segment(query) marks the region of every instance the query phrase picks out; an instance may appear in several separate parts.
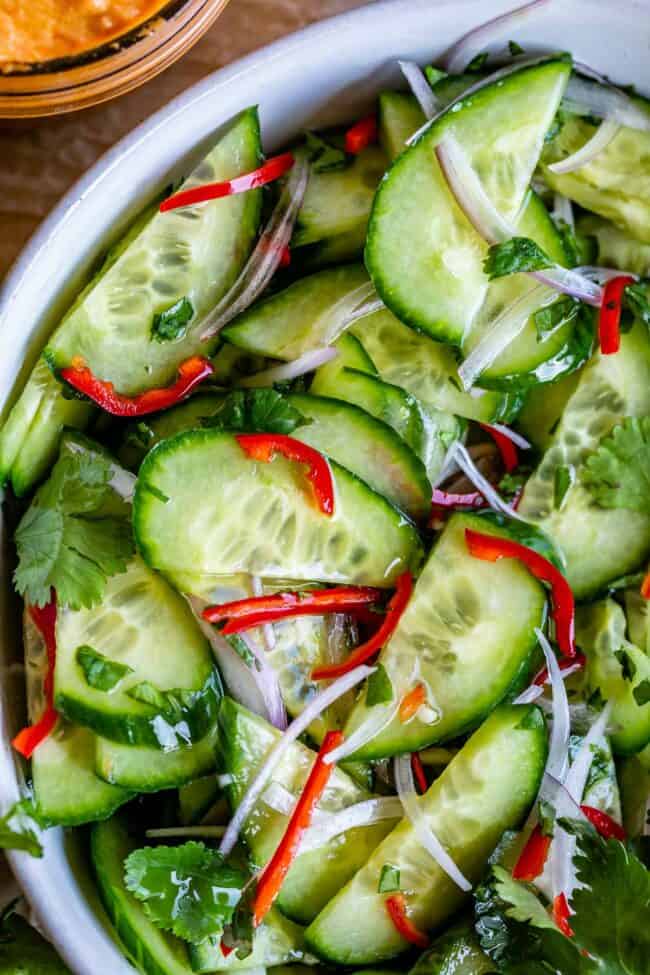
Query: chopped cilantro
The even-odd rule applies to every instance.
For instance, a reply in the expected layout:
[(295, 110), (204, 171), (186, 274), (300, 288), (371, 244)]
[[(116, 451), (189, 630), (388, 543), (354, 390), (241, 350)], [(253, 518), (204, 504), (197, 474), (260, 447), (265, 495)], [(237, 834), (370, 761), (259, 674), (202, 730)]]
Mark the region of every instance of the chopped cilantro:
[(196, 693), (186, 689), (179, 689), (161, 690), (149, 681), (143, 681), (126, 690), (127, 695), (138, 702), (148, 705), (153, 708), (155, 712), (163, 716), (172, 723), (179, 721), (187, 708), (192, 706)]
[(134, 672), (130, 666), (111, 660), (88, 645), (84, 645), (77, 648), (76, 659), (83, 672), (87, 684), (95, 689), (107, 692), (115, 688), (126, 675)]
[(560, 465), (555, 469), (554, 478), (554, 506), (557, 511), (561, 508), (567, 493), (575, 481), (575, 469), (570, 465)]
[(382, 865), (378, 886), (378, 893), (386, 893), (400, 891), (400, 869), (389, 863)]
[(638, 706), (643, 706), (650, 703), (650, 681), (646, 678), (639, 683), (633, 690), (633, 695)]
[(587, 460), (581, 472), (581, 480), (594, 501), (603, 508), (622, 508), (650, 515), (650, 417), (637, 418), (629, 417), (615, 427), (607, 437), (603, 439), (595, 452)]
[(523, 47), (513, 40), (509, 40), (508, 45), (510, 55), (514, 57), (525, 53)]
[(465, 69), (465, 73), (480, 73), (483, 69), (489, 57), (489, 52), (485, 51), (478, 54), (468, 63)]
[(188, 324), (194, 314), (194, 309), (190, 300), (186, 297), (182, 297), (167, 309), (154, 315), (151, 329), (152, 337), (155, 341), (162, 342), (176, 340), (181, 338), (186, 334)]
[(305, 141), (310, 160), (311, 170), (316, 173), (329, 172), (344, 169), (349, 164), (349, 160), (344, 150), (333, 145), (314, 133), (308, 131), (305, 136)]
[(528, 237), (514, 237), (502, 243), (493, 245), (489, 249), (488, 254), (483, 263), (483, 268), (488, 278), (492, 280), (515, 273), (538, 270), (552, 266), (553, 262), (537, 243)]
[(366, 706), (371, 707), (377, 705), (391, 702), (394, 696), (393, 685), (383, 664), (378, 664), (375, 671), (371, 674), (367, 681), (366, 700)]
[(262, 389), (234, 390), (226, 396), (215, 414), (202, 420), (204, 426), (241, 432), (277, 433), (291, 435), (296, 428), (310, 422), (300, 411), (293, 407), (281, 393), (271, 387)]
[(558, 328), (574, 320), (578, 315), (580, 306), (578, 301), (570, 297), (565, 297), (554, 301), (551, 305), (538, 309), (533, 315), (533, 319), (537, 332), (539, 341), (544, 340)]
[(440, 81), (444, 78), (449, 77), (445, 71), (441, 70), (434, 66), (429, 65), (425, 67), (425, 75), (429, 84), (432, 88)]
[(33, 807), (30, 802), (23, 800), (14, 804), (5, 815), (0, 818), (0, 849), (25, 851), (34, 857), (40, 858), (43, 854), (42, 846), (33, 828), (35, 820)]
[(623, 646), (613, 654), (621, 666), (623, 680), (632, 681), (636, 674), (637, 669), (634, 662)]
[(250, 669), (254, 665), (256, 669), (260, 670), (260, 665), (245, 639), (239, 634), (232, 634), (225, 637), (231, 647)]

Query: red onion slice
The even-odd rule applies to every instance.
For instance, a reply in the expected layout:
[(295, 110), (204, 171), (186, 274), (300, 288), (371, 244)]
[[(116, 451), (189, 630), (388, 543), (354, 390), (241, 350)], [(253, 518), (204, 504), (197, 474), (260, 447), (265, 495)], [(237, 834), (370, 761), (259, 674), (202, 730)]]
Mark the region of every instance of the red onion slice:
[(523, 22), (537, 10), (550, 2), (550, 0), (535, 0), (489, 20), (465, 34), (449, 49), (443, 60), (446, 70), (451, 74), (461, 74), (475, 55), (485, 50), (487, 45), (496, 39), (505, 36), (506, 30)]
[(512, 703), (516, 705), (525, 705), (533, 703), (545, 692), (543, 686), (532, 684), (523, 691)]
[(454, 458), (458, 466), (481, 494), (492, 509), (518, 521), (526, 522), (514, 509), (503, 500), (494, 488), (478, 469), (463, 444), (456, 442), (453, 446)]
[(424, 114), (427, 119), (432, 119), (440, 106), (427, 80), (420, 67), (413, 61), (403, 60), (399, 60), (398, 63), (401, 70), (420, 106)]
[(580, 149), (560, 161), (550, 164), (547, 168), (555, 174), (562, 174), (574, 172), (593, 160), (598, 154), (604, 150), (618, 133), (621, 127), (618, 121), (611, 117), (602, 121), (595, 133)]
[(258, 647), (252, 635), (248, 633), (238, 634), (255, 658), (256, 664), (249, 668), (263, 698), (270, 723), (279, 730), (285, 731), (288, 723), (287, 714), (277, 674), (273, 668), (268, 662), (262, 649)]
[[(540, 629), (536, 628), (535, 633), (545, 656), (550, 680), (552, 696), (552, 726), (548, 757), (545, 768), (545, 773), (563, 783), (568, 767), (568, 749), (570, 733), (570, 715), (568, 699), (565, 685), (557, 659), (547, 639)], [(539, 793), (541, 798), (544, 788), (544, 783)]]
[(555, 193), (553, 200), (553, 209), (551, 215), (554, 221), (563, 221), (571, 230), (575, 230), (575, 222), (572, 201), (567, 197), (559, 193)]
[(312, 371), (327, 363), (338, 355), (338, 350), (332, 347), (313, 349), (292, 361), (279, 366), (272, 367), (238, 381), (240, 386), (250, 388), (270, 387), (277, 382), (289, 381)]
[(644, 131), (650, 131), (650, 113), (632, 100), (625, 92), (613, 85), (605, 78), (586, 65), (576, 62), (575, 67), (583, 74), (587, 74), (594, 80), (590, 81), (575, 74), (570, 78), (563, 101), (564, 108), (576, 114), (585, 114), (604, 119), (611, 119), (621, 125)]
[(490, 427), (512, 441), (517, 446), (522, 449), (531, 449), (531, 443), (520, 434), (503, 424), (497, 423), (491, 423)]
[(374, 739), (395, 718), (398, 708), (398, 702), (384, 705), (376, 705), (371, 709), (368, 716), (357, 729), (350, 734), (340, 746), (328, 754), (324, 759), (325, 764), (342, 761), (352, 755), (363, 746)]
[(300, 845), (300, 854), (323, 847), (333, 839), (350, 830), (369, 826), (384, 821), (401, 819), (403, 814), (402, 805), (398, 797), (380, 797), (362, 801), (336, 812), (320, 814), (314, 817), (312, 826), (305, 833)]

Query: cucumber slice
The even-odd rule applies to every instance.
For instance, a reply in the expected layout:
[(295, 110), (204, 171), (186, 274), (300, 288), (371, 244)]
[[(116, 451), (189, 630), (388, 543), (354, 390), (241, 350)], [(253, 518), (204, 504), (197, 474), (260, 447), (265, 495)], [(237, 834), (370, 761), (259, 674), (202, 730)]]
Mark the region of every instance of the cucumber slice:
[[(622, 822), (621, 796), (618, 783), (616, 767), (609, 739), (603, 738), (593, 750), (593, 757), (586, 785), (583, 792), (582, 803), (601, 810), (606, 813), (618, 823)], [(583, 740), (580, 736), (570, 736), (570, 754), (572, 762)]]
[[(467, 528), (507, 537), (507, 532), (480, 515), (452, 515), (417, 581), (414, 593), (395, 631), (379, 658), (391, 680), (396, 701), (401, 699), (419, 681), (426, 687), (428, 705), (406, 724), (396, 716), (383, 731), (359, 750), (354, 758), (375, 759), (420, 749), (428, 745), (455, 737), (477, 725), (504, 696), (526, 676), (535, 642), (534, 628), (543, 624), (546, 597), (543, 588), (522, 565), (513, 559), (490, 563), (472, 558), (467, 549), (464, 532)], [(353, 733), (371, 713), (362, 698), (350, 716), (345, 734)]]
[(374, 363), (382, 379), (406, 390), (427, 406), (465, 418), (487, 423), (512, 420), (522, 403), (520, 394), (477, 390), (475, 396), (462, 391), (458, 377), (456, 358), (452, 349), (417, 333), (403, 324), (386, 309), (357, 321), (352, 327), (352, 333), (358, 337)]
[(650, 658), (625, 638), (626, 623), (623, 611), (613, 600), (609, 599), (578, 609), (576, 617), (576, 641), (587, 656), (587, 683), (592, 692), (599, 691), (604, 699), (612, 702), (612, 724), (615, 730), (611, 734), (612, 747), (617, 754), (629, 754), (641, 751), (650, 741), (650, 702), (640, 705), (633, 694), (650, 689)]
[[(378, 844), (396, 824), (393, 820), (351, 830), (338, 836), (320, 848), (299, 855), (293, 863), (282, 886), (277, 902), (278, 908), (295, 921), (308, 924), (364, 863)], [(220, 714), (223, 742), (223, 767), (225, 772), (233, 776), (233, 784), (227, 789), (233, 810), (237, 807), (271, 747), (281, 737), (282, 733), (226, 696)], [(261, 869), (271, 857), (286, 829), (288, 818), (265, 803), (262, 797), (246, 822), (243, 833), (254, 866)], [(289, 748), (271, 780), (297, 797), (302, 790), (314, 758), (314, 753), (299, 742)], [(368, 798), (367, 794), (340, 769), (335, 769), (319, 807), (322, 812), (335, 812)]]
[(408, 975), (494, 975), (494, 963), (482, 950), (470, 919), (458, 923), (435, 939), (430, 949), (421, 957), (410, 971)]
[(204, 393), (192, 397), (178, 406), (137, 423), (127, 424), (117, 455), (121, 463), (130, 470), (137, 470), (149, 450), (159, 442), (183, 431), (201, 426), (201, 420), (214, 414), (223, 399), (223, 393)]
[(624, 602), (628, 639), (646, 653), (650, 653), (650, 614), (648, 610), (648, 601), (643, 597), (638, 588), (624, 590)]
[(191, 968), (193, 972), (201, 973), (229, 971), (249, 972), (249, 975), (260, 975), (266, 968), (303, 960), (305, 954), (304, 949), (303, 929), (284, 916), (278, 910), (272, 909), (255, 933), (252, 954), (240, 961), (234, 951), (225, 959), (218, 943), (208, 940), (199, 945), (188, 945)]
[(603, 266), (616, 268), (643, 276), (650, 276), (650, 242), (643, 243), (613, 224), (592, 214), (588, 214), (581, 217), (577, 223), (578, 233), (592, 237), (596, 241), (597, 253), (597, 263)]
[[(593, 341), (593, 315), (589, 312), (582, 314), (576, 301), (564, 323), (555, 327), (541, 339), (533, 317), (529, 318), (520, 334), (478, 378), (480, 387), (502, 389), (519, 389), (551, 381), (580, 367), (590, 357)], [(462, 343), (463, 356), (467, 356), (483, 338), (501, 311), (539, 286), (525, 274), (512, 274), (491, 282), (488, 287), (484, 301)], [(567, 264), (567, 258), (561, 238), (541, 199), (532, 191), (517, 227), (519, 235), (533, 239), (556, 263)], [(540, 293), (539, 307), (551, 300), (555, 292), (549, 288)], [(564, 298), (560, 296), (554, 304), (562, 302)]]
[[(607, 434), (626, 416), (646, 416), (650, 411), (650, 344), (646, 326), (638, 322), (629, 333), (622, 335), (620, 351), (615, 355), (595, 355), (581, 372), (577, 387), (567, 403), (552, 441), (536, 471), (527, 483), (519, 510), (529, 520), (538, 522), (543, 531), (552, 538), (565, 558), (568, 579), (577, 598), (583, 600), (598, 592), (610, 581), (636, 569), (650, 552), (650, 518), (632, 511), (620, 509), (603, 509), (594, 505), (579, 479), (579, 468)], [(556, 470), (563, 467), (573, 469), (576, 474), (575, 481), (565, 494), (559, 511), (554, 505)]]
[[(465, 875), (474, 883), (479, 879), (487, 860), (505, 830), (517, 827), (536, 797), (547, 754), (547, 732), (541, 713), (534, 707), (499, 707), (472, 736), (419, 802), (433, 831)], [(399, 868), (401, 887), (408, 899), (410, 919), (421, 930), (437, 929), (459, 906), (464, 896), (420, 844), (410, 823), (404, 819), (385, 839), (358, 873), (332, 900), (306, 931), (306, 942), (323, 960), (346, 965), (374, 964), (394, 957), (409, 947), (394, 927), (385, 906), (385, 896), (377, 892), (382, 868), (387, 862)]]
[[(349, 331), (345, 331), (334, 344), (338, 354), (334, 359), (318, 368), (313, 379), (323, 384), (323, 388), (335, 389), (336, 378), (343, 368), (347, 367), (376, 377), (378, 373), (371, 358), (358, 338)], [(314, 389), (313, 381), (309, 391), (318, 395), (318, 385)]]
[(569, 62), (551, 58), (545, 63), (520, 69), (481, 90), (438, 117), (391, 166), (376, 195), (370, 219), (366, 249), (366, 265), (380, 297), (401, 321), (443, 342), (459, 345), (485, 299), (488, 282), (481, 265), (487, 248), (457, 206), (436, 159), (434, 149), (443, 136), (452, 134), (466, 153), (492, 203), (507, 220), (513, 221), (522, 204), (547, 132), (556, 113), (571, 71)]
[(647, 815), (647, 805), (650, 794), (650, 772), (643, 765), (639, 756), (633, 755), (619, 761), (618, 768), (618, 776), (620, 785), (623, 813), (623, 825), (630, 839), (637, 839), (645, 834)]
[(221, 794), (221, 790), (219, 786), (215, 775), (208, 775), (194, 780), (180, 787), (178, 791), (179, 813), (179, 819), (182, 825), (194, 825), (200, 822), (215, 803)]
[(415, 133), (425, 122), (425, 117), (416, 99), (413, 95), (398, 92), (387, 91), (379, 94), (379, 133), (380, 141), (388, 158), (392, 161), (402, 152), (405, 147), (407, 139)]
[(269, 463), (256, 462), (246, 455), (233, 436), (212, 428), (182, 433), (157, 445), (148, 455), (141, 468), (134, 499), (134, 528), (138, 545), (147, 563), (172, 577), (182, 575), (185, 584), (192, 575), (201, 592), (200, 577), (249, 573), (268, 578), (372, 584), (388, 588), (407, 567), (417, 567), (421, 558), (421, 546), (415, 529), (385, 500), (344, 469), (331, 462), (336, 494), (334, 515), (327, 517), (316, 507), (308, 481), (298, 466), (278, 455)]
[(359, 261), (362, 257), (366, 239), (367, 224), (363, 224), (356, 229), (323, 240), (313, 244), (301, 246), (292, 252), (292, 263), (299, 274), (330, 266), (342, 264), (354, 261)]
[[(219, 677), (213, 665), (210, 649), (184, 600), (136, 556), (125, 572), (109, 578), (103, 604), (90, 610), (60, 610), (57, 616), (57, 657), (55, 671), (55, 705), (71, 720), (88, 727), (99, 735), (124, 744), (148, 745), (166, 751), (201, 739), (213, 728), (221, 692)], [(99, 690), (89, 685), (77, 660), (77, 649), (87, 645), (109, 659), (129, 666), (132, 670), (110, 691)], [(135, 699), (127, 692), (146, 681), (159, 691), (177, 690), (177, 708), (163, 713), (153, 705)]]
[(300, 279), (282, 291), (261, 300), (239, 316), (221, 332), (221, 337), (241, 349), (284, 360), (292, 360), (311, 350), (332, 344), (342, 331), (346, 320), (350, 313), (367, 298), (369, 283), (367, 274), (362, 265), (348, 265), (321, 271)]
[(576, 390), (579, 380), (580, 372), (573, 372), (565, 375), (557, 381), (531, 388), (527, 394), (525, 402), (517, 419), (517, 424), (527, 439), (540, 451), (546, 450), (550, 445), (567, 402)]
[(191, 745), (166, 751), (146, 746), (125, 745), (103, 738), (97, 738), (94, 758), (96, 772), (104, 781), (141, 793), (154, 792), (177, 787), (215, 770), (216, 764), (216, 751), (218, 740), (216, 721), (214, 729), (202, 739)]
[(94, 771), (95, 737), (89, 730), (62, 721), (57, 728), (34, 752), (31, 766), (35, 803), (39, 821), (45, 826), (75, 826), (108, 818), (120, 806), (132, 798), (133, 793), (115, 784), (109, 784), (97, 776)]

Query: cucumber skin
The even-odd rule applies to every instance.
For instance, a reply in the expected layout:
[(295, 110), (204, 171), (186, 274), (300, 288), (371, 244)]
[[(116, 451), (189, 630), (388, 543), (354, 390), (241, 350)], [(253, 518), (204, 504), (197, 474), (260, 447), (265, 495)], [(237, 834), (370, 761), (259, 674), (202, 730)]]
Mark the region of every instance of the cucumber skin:
[[(123, 745), (101, 738), (97, 739), (95, 758), (95, 770), (97, 775), (106, 782), (139, 793), (149, 793), (183, 786), (215, 770), (217, 762), (216, 750), (218, 738), (216, 723), (214, 729), (202, 739), (192, 745), (169, 751), (156, 750), (130, 745)], [(130, 752), (139, 752), (131, 757)], [(137, 760), (134, 765), (132, 758)]]

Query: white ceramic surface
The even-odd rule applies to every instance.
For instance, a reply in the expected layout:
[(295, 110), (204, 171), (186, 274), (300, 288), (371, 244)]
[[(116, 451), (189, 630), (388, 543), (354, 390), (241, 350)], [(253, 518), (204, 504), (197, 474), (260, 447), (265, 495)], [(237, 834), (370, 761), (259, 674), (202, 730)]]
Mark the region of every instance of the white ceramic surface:
[[(373, 3), (295, 34), (208, 77), (144, 123), (103, 157), (63, 199), (34, 236), (6, 280), (0, 302), (0, 404), (5, 412), (18, 386), (16, 379), (37, 355), (44, 337), (95, 259), (141, 206), (188, 168), (224, 122), (250, 103), (259, 103), (266, 148), (272, 150), (309, 124), (353, 119), (367, 107), (372, 96), (386, 84), (398, 82), (397, 57), (412, 58), (423, 64), (436, 58), (468, 28), (513, 7), (513, 0), (393, 0)], [(38, 861), (18, 852), (10, 855), (11, 863), (36, 915), (75, 975), (133, 975), (133, 970), (113, 940), (92, 888), (82, 856), (68, 836), (56, 829), (45, 836), (45, 857)], [(516, 30), (503, 37), (503, 44), (513, 35), (525, 48), (571, 49), (574, 55), (623, 83), (635, 83), (641, 91), (650, 92), (650, 4), (645, 0), (555, 0)], [(20, 657), (18, 607), (10, 593), (8, 543), (3, 536), (0, 588), (0, 637), (4, 663)], [(0, 744), (0, 794), (3, 810), (18, 796), (17, 768), (8, 743), (8, 733), (15, 730), (13, 712), (18, 689), (4, 695), (1, 718), (5, 733)]]

